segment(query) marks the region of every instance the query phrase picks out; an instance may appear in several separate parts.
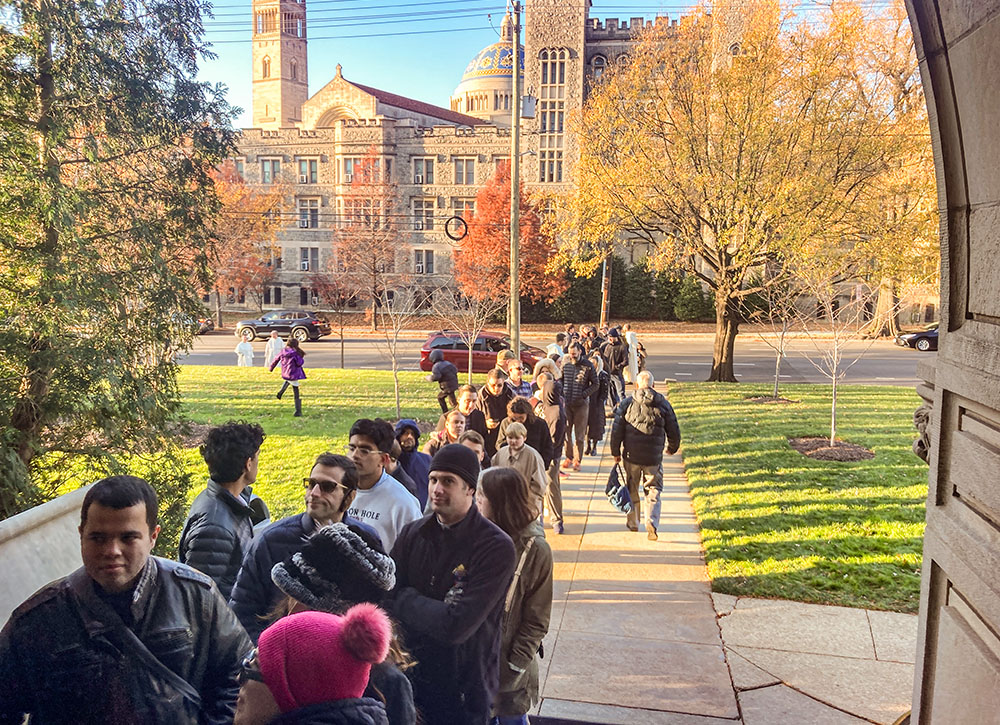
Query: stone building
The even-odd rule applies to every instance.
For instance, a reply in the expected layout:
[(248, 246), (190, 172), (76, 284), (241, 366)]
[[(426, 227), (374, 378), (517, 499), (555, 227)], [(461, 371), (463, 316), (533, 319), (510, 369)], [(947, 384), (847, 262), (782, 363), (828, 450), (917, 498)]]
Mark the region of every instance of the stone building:
[[(395, 267), (428, 293), (451, 285), (453, 243), (444, 232), (445, 221), (473, 209), (476, 195), (510, 153), (514, 27), (510, 17), (505, 18), (499, 41), (484, 48), (468, 65), (452, 97), (442, 107), (367, 86), (337, 65), (335, 76), (311, 97), (308, 93), (307, 17), (305, 0), (254, 0), (252, 20), (253, 128), (243, 129), (237, 163), (249, 183), (269, 184), (280, 180), (292, 189), (292, 208), (282, 214), (287, 223), (279, 235), (281, 256), (275, 281), (259, 295), (264, 308), (322, 306), (310, 283), (311, 275), (334, 269), (332, 236), (346, 217), (345, 195), (360, 159), (373, 152), (396, 189), (399, 208), (395, 211), (399, 241)], [(535, 118), (522, 121), (521, 177), (529, 191), (565, 192), (571, 181), (577, 150), (566, 124), (568, 114), (582, 105), (589, 83), (629, 47), (634, 31), (643, 26), (643, 18), (601, 20), (589, 18), (588, 3), (577, 0), (532, 0), (526, 13), (521, 52), (522, 88), (538, 99)], [(230, 300), (236, 305), (256, 306), (257, 300), (236, 290)]]

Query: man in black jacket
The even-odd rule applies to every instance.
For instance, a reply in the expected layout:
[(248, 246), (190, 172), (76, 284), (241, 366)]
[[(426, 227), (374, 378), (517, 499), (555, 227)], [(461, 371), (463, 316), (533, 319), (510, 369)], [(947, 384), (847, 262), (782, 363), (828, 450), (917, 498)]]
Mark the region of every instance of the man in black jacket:
[(564, 361), (562, 369), (562, 386), (565, 405), (566, 421), (565, 436), (565, 460), (562, 466), (576, 471), (580, 470), (588, 422), (590, 399), (599, 389), (599, 381), (594, 367), (585, 356), (582, 344), (574, 341), (569, 347), (568, 359)]
[(608, 334), (608, 341), (601, 347), (601, 355), (605, 363), (605, 368), (610, 375), (612, 404), (617, 406), (624, 397), (625, 384), (623, 374), (629, 363), (629, 349), (627, 344), (623, 341), (618, 328), (612, 328)]
[(454, 364), (444, 359), (444, 354), (442, 350), (436, 349), (429, 354), (429, 359), (433, 364), (431, 372), (425, 379), (432, 382), (438, 382), (439, 388), (437, 398), (443, 414), (448, 412), (450, 403), (451, 407), (457, 406), (456, 391), (459, 387), (457, 369)]
[(344, 455), (324, 453), (318, 456), (308, 478), (303, 479), (306, 509), (305, 513), (292, 515), (274, 523), (256, 536), (245, 558), (232, 591), (230, 605), (254, 642), (268, 624), (266, 618), (282, 596), (272, 580), (271, 575), (273, 567), (301, 549), (305, 541), (321, 527), (340, 522), (363, 529), (381, 543), (374, 529), (351, 518), (346, 512), (354, 501), (359, 481), (358, 471), (352, 460)]
[[(514, 394), (506, 384), (506, 374), (499, 368), (494, 368), (488, 373), (486, 382), (479, 392), (479, 399), (476, 407), (485, 417), (486, 433), (481, 433), (484, 437), (487, 455), (491, 458), (496, 453), (500, 422), (507, 416), (507, 405), (514, 398)], [(476, 430), (475, 424), (467, 419), (466, 428)]]
[(213, 578), (225, 599), (230, 596), (245, 553), (249, 547), (253, 536), (252, 512), (249, 503), (252, 484), (257, 476), (260, 448), (265, 436), (259, 425), (231, 421), (209, 431), (200, 451), (208, 467), (210, 478), (206, 487), (193, 501), (179, 543), (179, 561), (197, 569)]
[(489, 720), (491, 705), (499, 687), (499, 656), (503, 603), (515, 566), (515, 549), (510, 537), (479, 513), (473, 501), (480, 467), (475, 453), (460, 443), (443, 446), (432, 460), (429, 491), (432, 513), (404, 527), (391, 552), (396, 564), (396, 585), (386, 606), (403, 628), (404, 640), (417, 662), (412, 675), (415, 701), (426, 723), (484, 724)]
[(0, 725), (20, 725), (27, 714), (33, 724), (184, 723), (220, 724), (233, 722), (241, 659), (251, 650), (251, 642), (209, 577), (184, 565), (150, 555), (158, 535), (156, 494), (146, 481), (130, 476), (116, 476), (99, 481), (88, 490), (82, 503), (80, 532), (83, 566), (65, 578), (49, 584), (17, 608), (0, 634)]
[(624, 448), (625, 468), (632, 509), (627, 516), (627, 528), (637, 532), (640, 513), (639, 489), (640, 485), (646, 498), (646, 528), (649, 540), (656, 540), (660, 513), (660, 494), (662, 490), (662, 460), (665, 442), (667, 454), (673, 455), (680, 445), (680, 431), (674, 411), (665, 397), (653, 389), (653, 375), (643, 370), (637, 377), (637, 390), (634, 396), (627, 397), (616, 409), (611, 437), (611, 448), (616, 464), (621, 461)]

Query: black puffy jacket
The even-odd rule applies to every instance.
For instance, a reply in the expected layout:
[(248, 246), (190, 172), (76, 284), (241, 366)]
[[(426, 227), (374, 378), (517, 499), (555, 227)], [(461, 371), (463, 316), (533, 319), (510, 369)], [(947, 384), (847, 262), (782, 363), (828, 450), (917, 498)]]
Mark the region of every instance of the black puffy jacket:
[(216, 582), (223, 597), (229, 599), (245, 553), (253, 537), (252, 512), (249, 504), (250, 488), (244, 489), (244, 494), (236, 497), (216, 482), (209, 480), (206, 487), (193, 502), (180, 538), (178, 557), (180, 561), (208, 575)]
[(241, 661), (253, 646), (245, 632), (208, 577), (184, 565), (150, 556), (136, 586), (135, 600), (130, 608), (134, 623), (130, 628), (151, 653), (198, 693), (201, 707), (187, 704), (177, 689), (151, 670), (123, 644), (121, 617), (96, 593), (94, 582), (83, 568), (45, 587), (16, 609), (0, 634), (0, 724), (20, 725), (23, 713), (31, 713), (33, 725), (63, 724), (154, 723), (205, 725), (232, 723), (238, 691), (237, 677)]
[(622, 401), (616, 409), (611, 438), (612, 455), (616, 457), (623, 456), (626, 461), (639, 465), (655, 465), (661, 462), (665, 444), (667, 454), (676, 453), (680, 443), (680, 432), (675, 413), (665, 397), (651, 388), (641, 388), (635, 394)]

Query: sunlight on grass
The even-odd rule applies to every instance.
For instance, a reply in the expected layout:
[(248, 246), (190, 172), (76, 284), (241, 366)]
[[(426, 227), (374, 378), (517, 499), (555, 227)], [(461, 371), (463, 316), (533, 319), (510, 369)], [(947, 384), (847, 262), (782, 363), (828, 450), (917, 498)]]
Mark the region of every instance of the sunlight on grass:
[(921, 402), (912, 389), (846, 385), (841, 391), (839, 438), (871, 448), (877, 454), (873, 460), (849, 463), (814, 461), (794, 451), (786, 440), (791, 437), (826, 434), (829, 418), (828, 388), (822, 386), (786, 385), (782, 394), (799, 402), (785, 406), (748, 402), (747, 397), (769, 394), (766, 386), (744, 385), (680, 384), (671, 386), (670, 397), (680, 419), (685, 466), (701, 528), (713, 590), (726, 593), (912, 612), (917, 610), (928, 467), (912, 454), (912, 412)]

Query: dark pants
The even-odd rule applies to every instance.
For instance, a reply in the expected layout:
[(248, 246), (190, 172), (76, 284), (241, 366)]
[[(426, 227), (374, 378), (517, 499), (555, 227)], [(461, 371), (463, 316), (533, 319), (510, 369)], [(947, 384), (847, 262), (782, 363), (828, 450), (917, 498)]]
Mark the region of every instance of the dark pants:
[(625, 384), (622, 371), (610, 372), (610, 392), (613, 406), (617, 406), (624, 397)]
[(438, 393), (437, 398), (443, 414), (446, 413), (450, 410), (457, 407), (457, 399), (454, 391), (448, 391), (442, 390)]
[(582, 460), (585, 438), (588, 425), (589, 411), (589, 399), (568, 403), (566, 407), (567, 421), (565, 447), (565, 457), (578, 462)]

